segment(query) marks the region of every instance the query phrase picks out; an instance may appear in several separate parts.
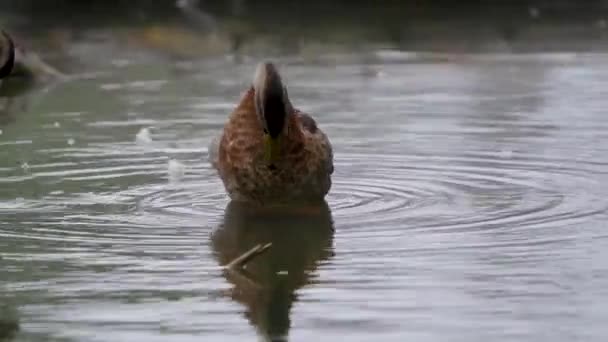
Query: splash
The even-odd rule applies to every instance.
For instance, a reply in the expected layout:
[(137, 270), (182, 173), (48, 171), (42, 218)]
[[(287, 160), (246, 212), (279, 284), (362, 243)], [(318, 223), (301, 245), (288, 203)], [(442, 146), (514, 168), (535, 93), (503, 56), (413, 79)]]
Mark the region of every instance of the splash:
[(168, 161), (168, 174), (169, 182), (172, 183), (176, 183), (180, 181), (184, 176), (185, 172), (185, 166), (180, 162), (176, 160), (172, 159)]

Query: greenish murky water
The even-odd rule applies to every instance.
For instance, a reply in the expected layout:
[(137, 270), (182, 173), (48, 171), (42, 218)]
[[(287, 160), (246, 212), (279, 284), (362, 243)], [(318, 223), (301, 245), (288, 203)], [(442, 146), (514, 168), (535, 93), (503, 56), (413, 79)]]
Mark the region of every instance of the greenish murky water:
[[(477, 54), (408, 52), (372, 41), (358, 46), (311, 42), (294, 47), (262, 39), (234, 52), (225, 39), (184, 36), (168, 49), (161, 31), (139, 33), (89, 29), (60, 52), (41, 54), (74, 75), (66, 80), (44, 83), (12, 101), (0, 116), (0, 308), (5, 331), (20, 323), (14, 341), (246, 341), (259, 339), (381, 341), (599, 341), (608, 336), (605, 325), (608, 277), (606, 221), (608, 217), (608, 126), (607, 105), (608, 65), (605, 53), (558, 52), (518, 54), (506, 51)], [(336, 172), (326, 208), (303, 215), (258, 213), (230, 204), (218, 177), (207, 163), (207, 147), (251, 79), (256, 62), (275, 47), (271, 56), (282, 68), (294, 105), (312, 114), (334, 144)], [(225, 272), (221, 266), (256, 245), (272, 241), (272, 250), (253, 261), (244, 273)], [(197, 56), (174, 53), (183, 47)]]

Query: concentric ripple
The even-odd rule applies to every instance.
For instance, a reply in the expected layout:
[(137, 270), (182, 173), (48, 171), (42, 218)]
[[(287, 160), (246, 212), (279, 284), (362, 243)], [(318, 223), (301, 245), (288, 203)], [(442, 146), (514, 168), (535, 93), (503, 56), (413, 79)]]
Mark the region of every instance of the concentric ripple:
[[(436, 229), (449, 231), (485, 229), (500, 226), (512, 227), (564, 224), (606, 213), (608, 202), (602, 194), (603, 184), (596, 181), (595, 174), (602, 165), (577, 163), (576, 167), (567, 167), (563, 160), (538, 156), (512, 154), (507, 157), (497, 153), (481, 153), (458, 156), (355, 154), (336, 154), (336, 170), (332, 189), (327, 199), (337, 222), (342, 226), (372, 233), (398, 231), (404, 228)], [(27, 212), (45, 216), (48, 221), (56, 219), (66, 225), (73, 221), (85, 220), (90, 223), (99, 220), (109, 224), (121, 224), (136, 227), (194, 227), (201, 224), (212, 225), (220, 222), (225, 208), (229, 200), (217, 175), (205, 168), (201, 175), (173, 184), (155, 182), (118, 191), (88, 192), (76, 196), (59, 191), (53, 192), (39, 200), (20, 199), (1, 209), (5, 212)], [(46, 171), (44, 167), (36, 167), (42, 171), (32, 173), (31, 178), (44, 178), (59, 174), (78, 182), (96, 181), (101, 174), (71, 169), (60, 173)], [(136, 169), (122, 161), (123, 165), (116, 165), (104, 171), (104, 178), (117, 182), (122, 177), (134, 177), (125, 170)], [(165, 164), (158, 163), (158, 158), (139, 158), (145, 163), (138, 170), (160, 175)], [(0, 232), (4, 237), (16, 233)], [(56, 217), (68, 209), (71, 213)], [(107, 214), (103, 216), (96, 215), (102, 211)], [(74, 229), (70, 234), (78, 234)]]
[(187, 182), (174, 186), (164, 188), (147, 194), (139, 199), (138, 204), (140, 213), (143, 214), (152, 220), (162, 220), (167, 217), (177, 217), (182, 220), (185, 218), (200, 221), (204, 220), (208, 222), (218, 222), (221, 218), (228, 200), (221, 183), (219, 179), (215, 180), (210, 179), (203, 182)]
[[(596, 166), (578, 163), (575, 168), (565, 168), (563, 161), (547, 159), (540, 156), (510, 155), (508, 159), (499, 154), (484, 153), (461, 156), (371, 155), (354, 154), (338, 156), (338, 173), (329, 200), (334, 210), (334, 216), (346, 226), (367, 230), (402, 229), (404, 225), (410, 228), (425, 228), (459, 230), (491, 228), (498, 226), (528, 226), (548, 224), (571, 224), (571, 220), (583, 219), (606, 212), (608, 204), (601, 191), (603, 185), (595, 180), (594, 174)], [(341, 166), (350, 168), (348, 177), (342, 177)]]

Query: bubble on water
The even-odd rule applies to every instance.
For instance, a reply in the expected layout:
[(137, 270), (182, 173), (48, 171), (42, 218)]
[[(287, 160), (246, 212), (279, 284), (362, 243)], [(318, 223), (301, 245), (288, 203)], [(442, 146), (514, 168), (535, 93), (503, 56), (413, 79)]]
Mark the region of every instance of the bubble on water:
[(54, 127), (59, 128), (61, 126), (59, 122), (54, 122)]
[(71, 138), (70, 138), (67, 140), (67, 144), (71, 146), (74, 145), (75, 141), (75, 139)]
[(2, 129), (0, 129), (0, 135), (4, 134), (3, 133)]
[(22, 170), (26, 171), (27, 173), (30, 169), (30, 167), (29, 163), (25, 162), (24, 161), (21, 165)]
[(172, 159), (168, 161), (168, 173), (169, 181), (172, 183), (178, 182), (184, 177), (185, 171), (185, 166), (180, 162), (176, 160)]
[(136, 138), (136, 142), (140, 144), (148, 144), (152, 142), (152, 138), (151, 137), (149, 128), (143, 128), (137, 133)]

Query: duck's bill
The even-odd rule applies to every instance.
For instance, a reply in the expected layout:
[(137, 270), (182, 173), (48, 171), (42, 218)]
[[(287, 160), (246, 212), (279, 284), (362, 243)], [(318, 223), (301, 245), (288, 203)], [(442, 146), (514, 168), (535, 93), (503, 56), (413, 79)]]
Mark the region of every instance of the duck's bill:
[(275, 163), (278, 159), (280, 151), (280, 141), (279, 137), (272, 137), (268, 134), (264, 134), (264, 144), (265, 158), (268, 163), (271, 164)]

